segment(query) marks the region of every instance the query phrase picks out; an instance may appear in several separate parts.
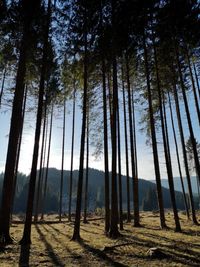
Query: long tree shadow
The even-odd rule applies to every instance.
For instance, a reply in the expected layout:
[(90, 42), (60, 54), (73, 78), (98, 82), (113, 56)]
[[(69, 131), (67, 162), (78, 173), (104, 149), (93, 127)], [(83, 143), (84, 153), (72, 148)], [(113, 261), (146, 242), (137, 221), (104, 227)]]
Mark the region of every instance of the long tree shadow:
[(117, 267), (126, 267), (128, 266), (121, 263), (115, 261), (107, 255), (106, 254), (106, 253), (96, 248), (92, 247), (85, 243), (83, 239), (81, 239), (80, 241), (79, 239), (79, 244), (86, 250), (89, 252), (90, 252), (97, 257), (102, 260), (103, 260), (108, 263), (112, 266)]
[(19, 266), (22, 267), (29, 266), (30, 250), (30, 245), (21, 245), (20, 256), (19, 262)]
[(65, 266), (65, 265), (54, 251), (52, 245), (46, 240), (45, 236), (39, 228), (38, 225), (35, 225), (35, 227), (37, 231), (40, 236), (41, 239), (45, 245), (48, 252), (49, 257), (51, 258), (52, 262), (55, 266)]
[[(159, 247), (166, 255), (168, 259), (171, 258), (171, 261), (184, 264), (188, 264), (188, 266), (200, 266), (200, 260), (199, 256), (200, 254), (197, 252), (192, 251), (191, 249), (179, 247), (178, 244), (166, 244), (160, 243), (161, 240), (156, 236), (154, 236), (154, 241), (150, 240), (148, 240), (134, 236), (134, 237), (129, 238), (131, 237), (124, 238), (123, 241), (127, 242), (127, 245), (129, 242), (129, 246), (131, 244), (138, 246), (150, 248), (153, 247)], [(120, 245), (124, 247), (124, 242)], [(167, 242), (166, 238), (163, 239)], [(163, 237), (158, 237), (161, 238), (162, 240), (162, 238)], [(119, 247), (119, 245), (116, 246)]]

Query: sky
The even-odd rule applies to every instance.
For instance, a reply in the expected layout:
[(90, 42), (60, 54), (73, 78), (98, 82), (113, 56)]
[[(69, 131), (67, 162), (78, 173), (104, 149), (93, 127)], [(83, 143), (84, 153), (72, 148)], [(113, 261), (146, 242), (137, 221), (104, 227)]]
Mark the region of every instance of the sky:
[[(146, 137), (144, 133), (141, 133), (139, 123), (140, 118), (143, 107), (137, 104), (136, 107), (136, 131), (137, 145), (138, 171), (139, 177), (145, 179), (155, 179), (153, 160), (152, 148), (146, 145)], [(25, 124), (23, 132), (22, 143), (19, 166), (19, 171), (28, 174), (30, 173), (33, 148), (34, 132), (36, 112), (27, 112), (25, 118)], [(53, 120), (52, 141), (49, 167), (61, 168), (62, 131), (62, 116), (63, 112), (62, 107), (56, 110)], [(4, 96), (3, 104), (0, 110), (0, 120), (1, 124), (0, 133), (0, 142), (1, 146), (0, 155), (0, 172), (4, 172), (6, 158), (8, 138), (9, 133), (11, 110), (11, 104), (8, 108), (6, 100), (7, 96)], [(72, 102), (68, 101), (66, 105), (67, 110), (66, 123), (65, 150), (65, 158), (64, 169), (69, 170), (71, 160), (70, 156), (72, 123)], [(74, 163), (74, 169), (78, 169), (79, 165), (79, 154), (81, 123), (82, 116), (79, 104), (75, 107), (77, 108), (75, 123), (75, 140)], [(192, 121), (195, 132), (195, 136), (199, 141), (199, 128), (192, 96), (190, 93), (188, 96)], [(159, 159), (162, 179), (167, 177), (163, 152), (163, 147), (160, 141), (160, 133), (157, 134), (158, 140)], [(89, 167), (104, 170), (103, 155), (96, 159), (92, 156), (93, 147), (91, 145), (90, 152)], [(179, 176), (178, 171), (174, 145), (173, 137), (170, 133), (170, 145), (172, 157), (173, 172), (174, 176)], [(122, 174), (126, 174), (125, 163), (125, 153), (124, 142), (122, 139), (121, 146)], [(181, 105), (181, 110), (186, 136), (188, 138), (188, 132), (183, 105)], [(124, 130), (122, 118), (122, 112), (120, 113), (121, 119), (121, 136), (123, 140)], [(28, 107), (34, 106), (34, 102), (30, 96), (28, 98)], [(178, 129), (176, 120), (175, 119), (176, 131)], [(111, 163), (111, 157), (109, 154), (109, 163)], [(168, 117), (168, 124), (170, 124), (169, 115)], [(175, 115), (175, 110), (172, 111)]]

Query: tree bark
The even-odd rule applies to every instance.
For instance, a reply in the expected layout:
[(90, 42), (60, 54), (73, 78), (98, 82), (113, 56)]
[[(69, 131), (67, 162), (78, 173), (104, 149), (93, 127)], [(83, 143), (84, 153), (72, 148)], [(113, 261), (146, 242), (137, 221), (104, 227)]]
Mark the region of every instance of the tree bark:
[(53, 125), (53, 115), (54, 107), (52, 102), (51, 112), (50, 123), (49, 137), (48, 144), (47, 160), (46, 163), (46, 168), (44, 182), (44, 187), (41, 205), (41, 220), (45, 219), (44, 218), (45, 205), (47, 189), (47, 182), (48, 178), (49, 164), (51, 148), (52, 131)]
[(154, 58), (155, 62), (156, 78), (158, 95), (159, 105), (160, 118), (161, 122), (162, 135), (164, 150), (166, 164), (166, 168), (167, 170), (169, 187), (173, 211), (175, 223), (175, 230), (179, 232), (181, 231), (180, 221), (179, 220), (177, 208), (176, 203), (174, 186), (173, 177), (172, 167), (171, 163), (170, 148), (167, 143), (167, 138), (168, 138), (166, 125), (164, 121), (164, 115), (162, 101), (162, 96), (160, 84), (159, 69), (158, 65), (157, 52), (156, 50), (154, 36), (153, 36), (152, 40), (153, 46)]
[(128, 97), (128, 101), (129, 119), (129, 129), (130, 139), (131, 157), (132, 176), (133, 182), (133, 190), (134, 216), (134, 226), (136, 227), (140, 226), (139, 209), (139, 205), (138, 186), (138, 177), (136, 177), (135, 169), (136, 171), (135, 164), (135, 150), (134, 145), (133, 128), (132, 113), (131, 95), (130, 76), (129, 63), (128, 54), (126, 57), (126, 77), (127, 81)]
[(194, 157), (195, 166), (197, 175), (199, 180), (200, 180), (200, 166), (198, 154), (197, 150), (196, 141), (193, 130), (192, 123), (191, 119), (190, 114), (188, 103), (185, 90), (185, 86), (182, 73), (181, 66), (179, 58), (179, 51), (175, 40), (175, 43), (174, 48), (175, 46), (176, 59), (178, 70), (180, 81), (180, 85), (183, 98), (186, 114), (189, 131), (192, 145)]
[(88, 107), (87, 125), (87, 129), (86, 146), (86, 165), (85, 182), (85, 187), (84, 204), (84, 215), (83, 222), (86, 223), (87, 223), (87, 217), (88, 201), (88, 182), (89, 174), (88, 176), (89, 172), (89, 109)]
[(183, 196), (185, 207), (186, 212), (188, 219), (190, 218), (188, 205), (186, 197), (185, 187), (184, 185), (182, 172), (181, 167), (180, 159), (179, 154), (179, 150), (177, 141), (175, 128), (173, 115), (171, 101), (169, 91), (168, 93), (168, 99), (170, 112), (171, 124), (172, 124), (173, 136), (176, 150), (176, 154), (178, 166), (180, 178), (182, 189)]
[(176, 86), (174, 83), (173, 90), (175, 103), (176, 107), (176, 111), (178, 123), (181, 140), (182, 149), (184, 162), (186, 175), (188, 187), (190, 202), (191, 209), (192, 215), (192, 219), (194, 224), (197, 224), (197, 222), (194, 205), (193, 195), (191, 183), (189, 171), (187, 156), (185, 144), (185, 141), (183, 129), (181, 116), (179, 104), (178, 94), (177, 93)]
[(65, 147), (65, 130), (66, 126), (65, 128), (66, 122), (66, 101), (64, 98), (64, 103), (63, 120), (63, 128), (62, 145), (62, 156), (61, 167), (61, 171), (60, 188), (60, 194), (59, 211), (59, 220), (61, 223), (62, 211), (62, 206), (63, 192), (63, 188), (64, 172), (64, 163)]
[(129, 222), (131, 221), (130, 204), (130, 185), (129, 168), (129, 163), (128, 146), (128, 141), (127, 128), (127, 124), (126, 107), (125, 89), (123, 76), (123, 68), (122, 71), (122, 81), (123, 99), (123, 103), (124, 121), (124, 128), (125, 144), (125, 148), (126, 166), (126, 176), (127, 194), (127, 222)]
[[(79, 169), (79, 174), (77, 191), (77, 195), (76, 210), (75, 219), (74, 230), (72, 240), (80, 240), (80, 224), (81, 214), (82, 194), (83, 180), (84, 160), (85, 140), (86, 118), (87, 120), (87, 111), (88, 85), (88, 50), (87, 29), (86, 22), (85, 20), (84, 27), (84, 81), (83, 102), (83, 109), (82, 107), (83, 113), (82, 121), (81, 140), (80, 154)], [(86, 21), (86, 16), (85, 19)]]
[(18, 145), (21, 126), (22, 109), (24, 94), (24, 86), (26, 70), (27, 52), (30, 46), (30, 42), (31, 26), (36, 11), (40, 5), (40, 1), (38, 0), (36, 1), (29, 1), (29, 3), (26, 1), (22, 1), (23, 15), (23, 29), (18, 62), (16, 80), (16, 84), (14, 96), (13, 103), (11, 118), (9, 138), (5, 169), (3, 186), (0, 219), (0, 235), (1, 239), (5, 241), (5, 243), (12, 243), (12, 239), (9, 232), (10, 224), (10, 217), (13, 186), (14, 175), (16, 163), (16, 158)]
[(147, 50), (146, 43), (145, 35), (144, 33), (143, 40), (144, 57), (145, 63), (145, 71), (147, 86), (148, 100), (149, 108), (150, 124), (151, 132), (152, 144), (153, 152), (154, 164), (156, 180), (157, 192), (158, 201), (160, 214), (160, 220), (161, 228), (166, 228), (165, 218), (163, 202), (162, 188), (161, 184), (161, 180), (159, 162), (157, 144), (156, 134), (155, 127), (155, 123), (153, 113), (152, 98), (151, 93), (150, 78), (150, 74), (149, 67)]
[(74, 148), (74, 142), (75, 124), (76, 106), (76, 95), (75, 78), (74, 80), (73, 97), (73, 107), (72, 124), (72, 131), (71, 148), (71, 156), (70, 173), (69, 191), (69, 199), (68, 216), (68, 220), (71, 221), (71, 211), (72, 195), (73, 177), (73, 166)]
[(26, 245), (31, 243), (31, 229), (32, 219), (33, 207), (36, 181), (37, 171), (38, 156), (39, 148), (40, 135), (42, 122), (43, 106), (45, 79), (47, 64), (47, 53), (48, 47), (49, 29), (50, 25), (51, 7), (51, 0), (48, 0), (47, 20), (46, 22), (44, 36), (43, 54), (41, 72), (39, 90), (39, 92), (37, 114), (35, 133), (34, 147), (33, 152), (32, 164), (30, 176), (28, 195), (25, 223), (23, 234), (23, 236), (20, 242), (20, 244)]

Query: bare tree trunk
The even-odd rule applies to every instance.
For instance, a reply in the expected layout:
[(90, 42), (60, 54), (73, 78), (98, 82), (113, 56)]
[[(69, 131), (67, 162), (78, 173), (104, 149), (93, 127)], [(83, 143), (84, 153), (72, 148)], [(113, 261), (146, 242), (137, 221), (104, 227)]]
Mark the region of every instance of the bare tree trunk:
[(117, 132), (118, 142), (117, 146), (118, 150), (118, 178), (119, 196), (119, 218), (120, 230), (123, 230), (123, 207), (122, 190), (122, 185), (121, 168), (121, 144), (120, 127), (120, 115), (119, 102), (118, 91), (117, 94)]
[(181, 169), (180, 159), (179, 154), (179, 150), (177, 141), (175, 128), (173, 116), (171, 101), (169, 91), (168, 93), (168, 98), (170, 111), (170, 115), (172, 126), (174, 141), (176, 150), (176, 154), (178, 166), (180, 178), (182, 189), (183, 196), (185, 207), (186, 212), (188, 219), (190, 218), (188, 205), (186, 197), (185, 187), (184, 186), (183, 177)]
[(166, 228), (165, 216), (164, 212), (163, 199), (161, 181), (160, 171), (158, 153), (157, 147), (157, 143), (155, 127), (155, 123), (153, 113), (152, 98), (151, 94), (150, 77), (149, 67), (147, 50), (146, 43), (145, 35), (144, 33), (143, 40), (144, 55), (145, 65), (145, 71), (147, 86), (148, 99), (149, 109), (150, 123), (151, 131), (152, 143), (154, 162), (155, 174), (156, 178), (157, 194), (159, 207), (160, 213), (160, 220), (161, 228)]
[(191, 183), (189, 171), (187, 156), (186, 151), (184, 134), (183, 129), (181, 116), (179, 104), (178, 94), (177, 93), (176, 86), (175, 84), (173, 88), (174, 98), (176, 106), (177, 119), (178, 121), (179, 129), (181, 140), (182, 149), (184, 162), (186, 175), (188, 187), (190, 202), (193, 223), (197, 224), (197, 221), (195, 212), (193, 196)]
[(103, 57), (102, 62), (102, 73), (103, 93), (103, 107), (104, 127), (104, 161), (105, 181), (105, 231), (106, 235), (109, 231), (110, 225), (110, 197), (109, 193), (110, 193), (109, 174), (109, 170), (108, 151), (108, 131), (107, 112), (107, 103), (106, 84), (106, 80), (105, 65), (105, 61)]
[(42, 179), (43, 169), (42, 170), (43, 164), (43, 160), (45, 153), (45, 134), (47, 126), (46, 117), (46, 110), (47, 108), (45, 102), (44, 104), (44, 111), (43, 128), (42, 139), (40, 159), (40, 165), (38, 178), (37, 187), (36, 195), (35, 208), (34, 222), (36, 222), (38, 221), (39, 205), (39, 200), (41, 192)]
[(69, 191), (69, 199), (68, 216), (68, 220), (71, 221), (71, 212), (72, 194), (73, 178), (73, 165), (74, 149), (74, 139), (75, 127), (75, 123), (76, 107), (76, 93), (75, 82), (74, 80), (73, 103), (73, 109), (72, 126), (72, 134), (71, 151), (71, 161), (70, 174)]
[(87, 216), (88, 200), (88, 182), (89, 174), (88, 176), (89, 172), (89, 109), (88, 107), (87, 125), (87, 129), (86, 146), (86, 165), (85, 182), (85, 186), (84, 203), (84, 215), (83, 222), (86, 223), (87, 223)]
[(166, 165), (167, 172), (168, 176), (169, 188), (170, 192), (171, 200), (173, 211), (175, 223), (175, 230), (179, 232), (181, 231), (180, 221), (179, 220), (177, 208), (176, 203), (174, 187), (173, 176), (171, 161), (170, 151), (170, 147), (168, 146), (167, 141), (168, 136), (167, 133), (167, 129), (164, 120), (164, 115), (162, 103), (162, 95), (160, 85), (159, 69), (158, 64), (156, 47), (155, 46), (155, 42), (153, 34), (152, 33), (153, 39), (152, 37), (154, 56), (155, 63), (156, 77), (157, 87), (159, 103), (159, 107), (161, 124), (162, 134), (164, 150)]
[(180, 78), (180, 82), (183, 99), (186, 113), (187, 121), (189, 129), (190, 136), (193, 150), (195, 166), (197, 175), (199, 180), (200, 180), (200, 166), (198, 154), (197, 150), (196, 141), (193, 130), (192, 123), (191, 119), (190, 114), (188, 103), (185, 90), (185, 86), (182, 73), (181, 66), (179, 58), (179, 53), (178, 48), (175, 42), (176, 63), (177, 62), (179, 76)]
[(44, 183), (44, 188), (41, 205), (41, 220), (45, 219), (44, 218), (45, 203), (46, 199), (47, 187), (48, 174), (49, 168), (49, 163), (51, 148), (52, 131), (53, 121), (53, 113), (54, 107), (53, 109), (53, 104), (52, 102), (51, 113), (50, 123), (49, 138), (48, 147), (47, 158), (46, 167)]
[(26, 71), (27, 52), (30, 46), (30, 42), (31, 26), (33, 19), (36, 13), (35, 11), (39, 9), (40, 5), (40, 0), (34, 1), (32, 0), (28, 2), (23, 1), (22, 7), (24, 10), (23, 25), (22, 40), (21, 38), (19, 57), (17, 69), (16, 82), (11, 118), (9, 138), (5, 169), (3, 186), (2, 195), (1, 210), (0, 215), (0, 238), (6, 242), (4, 243), (12, 243), (12, 239), (9, 232), (10, 226), (10, 217), (12, 196), (13, 188), (13, 184), (16, 162), (16, 158), (21, 127), (22, 108), (23, 104), (24, 92), (24, 86)]
[(62, 156), (61, 167), (61, 171), (60, 188), (60, 194), (59, 211), (59, 220), (61, 223), (62, 211), (62, 206), (63, 202), (62, 204), (63, 194), (63, 187), (64, 171), (64, 156), (65, 150), (64, 152), (65, 148), (65, 130), (66, 126), (65, 128), (66, 120), (66, 101), (64, 98), (64, 103), (63, 120), (63, 129), (62, 146)]
[(117, 64), (116, 59), (114, 54), (113, 56), (112, 62), (113, 68), (113, 93), (112, 114), (112, 118), (111, 123), (112, 121), (112, 128), (111, 126), (112, 132), (112, 168), (111, 185), (112, 183), (111, 190), (111, 216), (110, 227), (109, 236), (112, 238), (117, 238), (119, 235), (118, 226), (117, 221), (118, 223), (118, 207), (117, 186), (117, 174), (116, 170), (117, 162), (117, 123), (117, 92), (118, 88), (117, 79)]
[(191, 64), (190, 57), (188, 50), (188, 48), (186, 48), (186, 53), (187, 61), (189, 69), (190, 77), (192, 84), (192, 89), (194, 97), (195, 102), (195, 106), (196, 110), (199, 123), (200, 126), (200, 111), (198, 102), (198, 98), (196, 90), (194, 78), (193, 76)]
[(47, 19), (45, 27), (44, 40), (43, 53), (40, 82), (38, 102), (37, 115), (35, 133), (34, 147), (33, 152), (32, 164), (30, 176), (28, 195), (26, 214), (25, 223), (23, 234), (23, 236), (20, 242), (20, 244), (26, 245), (31, 243), (31, 229), (32, 219), (33, 207), (35, 191), (36, 178), (37, 174), (37, 168), (38, 158), (39, 146), (41, 127), (42, 123), (43, 105), (44, 91), (45, 83), (45, 79), (47, 64), (48, 39), (49, 37), (50, 18), (51, 14), (51, 0), (48, 0), (48, 4)]
[(25, 113), (27, 97), (27, 90), (28, 92), (27, 86), (25, 86), (25, 90), (24, 99), (23, 108), (22, 112), (21, 131), (20, 133), (18, 146), (17, 153), (16, 163), (14, 177), (13, 190), (12, 199), (11, 206), (12, 204), (11, 213), (11, 218), (12, 220), (12, 216), (14, 203), (15, 194), (17, 181), (18, 168), (20, 155), (22, 139), (23, 129)]
[(124, 85), (123, 74), (123, 68), (122, 70), (122, 84), (123, 96), (123, 100), (124, 118), (124, 126), (125, 144), (125, 148), (126, 166), (126, 175), (127, 193), (127, 222), (129, 222), (131, 221), (130, 204), (130, 185), (129, 168), (129, 160), (128, 149), (128, 145), (127, 124), (126, 107), (125, 89)]
[[(79, 175), (78, 182), (77, 195), (76, 210), (75, 219), (74, 230), (72, 240), (80, 240), (80, 224), (81, 214), (82, 194), (83, 180), (84, 160), (85, 140), (86, 118), (87, 120), (87, 103), (88, 93), (87, 95), (88, 87), (88, 58), (87, 29), (86, 22), (85, 20), (84, 27), (84, 81), (83, 110), (82, 124), (81, 137), (80, 157), (79, 168)], [(86, 16), (85, 19), (86, 21)]]
[(198, 77), (196, 67), (194, 63), (193, 65), (195, 76), (196, 83), (198, 90), (199, 100), (200, 102), (200, 87)]
[(5, 66), (3, 73), (2, 82), (0, 94), (0, 107), (1, 109), (2, 98), (4, 90), (5, 81), (6, 77), (7, 68)]
[[(105, 207), (105, 234), (108, 234), (110, 226), (110, 195), (109, 172), (108, 148), (108, 128), (107, 107), (107, 102), (106, 73), (106, 69), (105, 58), (104, 54), (103, 47), (100, 48), (101, 57), (101, 61), (102, 81), (103, 101), (103, 114), (104, 134), (104, 171), (105, 175), (104, 179), (105, 187), (104, 197)], [(100, 27), (101, 33), (103, 30), (103, 18), (102, 5), (102, 1), (100, 1)]]
[(134, 206), (134, 226), (136, 227), (140, 226), (139, 209), (139, 205), (138, 186), (138, 177), (136, 177), (135, 169), (136, 171), (135, 162), (135, 152), (134, 143), (133, 128), (132, 113), (131, 94), (130, 81), (129, 64), (129, 60), (127, 55), (126, 58), (126, 75), (127, 81), (128, 97), (128, 101), (129, 119), (129, 128), (130, 138), (131, 156), (131, 165), (132, 169), (133, 187), (133, 196), (134, 202), (133, 200)]
[(134, 94), (134, 92), (132, 89), (131, 99), (132, 97), (132, 110), (133, 126), (133, 134), (134, 146), (134, 150), (135, 166), (135, 175), (137, 178), (138, 180), (138, 170), (137, 155), (137, 145), (136, 130), (135, 112)]

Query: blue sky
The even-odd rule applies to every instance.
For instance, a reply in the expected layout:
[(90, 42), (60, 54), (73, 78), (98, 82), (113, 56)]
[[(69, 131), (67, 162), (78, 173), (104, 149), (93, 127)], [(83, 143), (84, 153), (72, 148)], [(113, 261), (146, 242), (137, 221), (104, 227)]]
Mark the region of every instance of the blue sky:
[[(137, 139), (138, 159), (138, 169), (139, 177), (146, 179), (154, 179), (154, 170), (152, 150), (151, 148), (145, 144), (146, 138), (144, 134), (139, 131), (138, 122), (140, 118), (140, 114), (142, 111), (142, 107), (136, 104)], [(27, 174), (30, 172), (33, 147), (33, 143), (35, 122), (35, 112), (29, 112), (26, 116), (22, 143), (19, 167), (19, 171), (23, 172)], [(50, 167), (61, 168), (61, 157), (62, 135), (62, 108), (56, 110), (54, 117), (53, 123), (52, 142), (50, 160)], [(10, 108), (5, 108), (8, 110), (5, 114), (5, 109), (4, 105), (0, 112), (0, 119), (1, 123), (0, 134), (0, 142), (1, 146), (0, 155), (0, 171), (4, 171), (5, 162), (7, 150), (7, 146), (9, 130), (10, 116)], [(64, 169), (70, 169), (70, 157), (71, 141), (72, 103), (67, 101), (67, 107), (68, 113), (66, 117), (65, 162)], [(74, 169), (78, 169), (79, 163), (79, 149), (80, 139), (81, 121), (82, 115), (79, 107), (77, 104), (76, 123), (74, 165)], [(199, 128), (192, 96), (190, 93), (188, 96), (194, 129), (197, 140), (199, 140)], [(172, 157), (173, 170), (174, 176), (178, 176), (177, 164), (176, 159), (173, 138), (170, 133), (170, 141)], [(162, 144), (158, 141), (159, 157), (162, 177), (166, 179), (166, 173), (164, 161)], [(96, 161), (92, 155), (90, 157), (90, 167), (102, 170), (104, 169), (103, 160), (103, 155)], [(122, 165), (122, 173), (126, 174), (125, 165), (125, 160), (124, 141), (122, 141), (121, 153)], [(185, 135), (188, 139), (188, 132), (183, 105), (181, 109), (184, 123)], [(121, 123), (121, 135), (123, 139), (124, 134), (123, 121)], [(32, 101), (29, 96), (29, 104), (33, 105)], [(157, 136), (160, 142), (160, 132)], [(177, 129), (177, 123), (175, 120), (176, 127)], [(168, 119), (169, 125), (170, 125), (169, 117)], [(93, 149), (91, 146), (91, 153)], [(122, 119), (122, 112), (121, 115), (121, 121)]]

